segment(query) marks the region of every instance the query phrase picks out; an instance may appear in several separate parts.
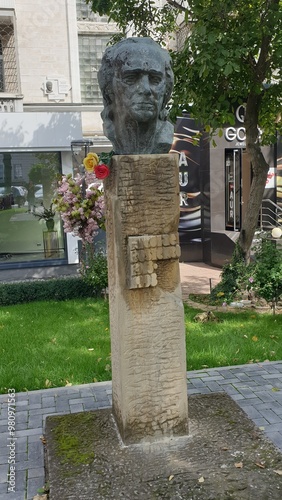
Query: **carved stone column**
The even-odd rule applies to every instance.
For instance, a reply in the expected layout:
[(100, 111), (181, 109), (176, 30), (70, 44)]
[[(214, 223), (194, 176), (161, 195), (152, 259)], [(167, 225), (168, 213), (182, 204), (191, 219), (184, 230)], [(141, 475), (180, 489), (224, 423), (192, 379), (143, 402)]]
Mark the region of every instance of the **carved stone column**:
[(107, 233), (109, 280), (110, 318), (113, 394), (113, 412), (122, 438), (125, 444), (154, 440), (175, 435), (184, 435), (188, 433), (188, 421), (184, 319), (179, 270), (180, 249), (178, 239), (179, 205), (179, 190), (178, 163), (176, 155), (123, 155), (113, 157), (110, 176), (105, 180), (105, 189), (107, 212)]

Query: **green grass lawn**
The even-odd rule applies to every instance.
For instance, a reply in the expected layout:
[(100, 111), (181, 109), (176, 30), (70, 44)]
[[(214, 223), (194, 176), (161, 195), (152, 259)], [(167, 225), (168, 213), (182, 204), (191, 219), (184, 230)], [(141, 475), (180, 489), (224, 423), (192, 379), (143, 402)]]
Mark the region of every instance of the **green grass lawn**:
[(200, 369), (204, 367), (232, 366), (232, 365), (267, 361), (282, 360), (282, 314), (277, 315), (256, 313), (252, 311), (232, 312), (216, 312), (215, 315), (222, 321), (218, 323), (209, 322), (207, 323), (199, 323), (194, 321), (194, 317), (199, 311), (185, 305), (185, 312), (187, 363), (187, 370)]
[[(62, 302), (38, 302), (0, 308), (0, 392), (5, 394), (8, 388), (14, 388), (17, 392), (21, 391), (87, 383), (111, 379), (110, 345), (108, 303), (103, 300), (84, 299)], [(260, 314), (248, 311), (242, 312), (217, 312), (216, 316), (222, 320), (218, 323), (196, 323), (193, 318), (199, 311), (185, 305), (186, 342), (187, 346), (187, 370), (242, 364), (251, 362), (282, 359), (282, 315)]]
[(17, 391), (31, 390), (52, 387), (87, 383), (95, 381), (109, 380), (111, 376), (110, 365), (110, 343), (108, 317), (108, 303), (103, 300), (84, 299), (62, 302), (38, 302), (0, 308), (0, 393), (6, 392), (6, 388), (13, 388)]

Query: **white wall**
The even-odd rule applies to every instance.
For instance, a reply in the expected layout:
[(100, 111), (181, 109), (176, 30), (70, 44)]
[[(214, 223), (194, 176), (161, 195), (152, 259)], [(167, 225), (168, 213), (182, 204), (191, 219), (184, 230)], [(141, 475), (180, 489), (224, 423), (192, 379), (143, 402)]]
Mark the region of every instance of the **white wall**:
[[(16, 0), (16, 29), (20, 70), (21, 88), (24, 98), (24, 103), (48, 103), (48, 96), (45, 95), (42, 89), (42, 85), (46, 78), (60, 78), (65, 79), (71, 84), (71, 78), (69, 52), (69, 31), (68, 27), (69, 23), (76, 24), (76, 19), (70, 19), (67, 15), (66, 0)], [(72, 102), (72, 93), (70, 92), (65, 98), (65, 102)], [(68, 3), (75, 3), (75, 0), (68, 0)]]

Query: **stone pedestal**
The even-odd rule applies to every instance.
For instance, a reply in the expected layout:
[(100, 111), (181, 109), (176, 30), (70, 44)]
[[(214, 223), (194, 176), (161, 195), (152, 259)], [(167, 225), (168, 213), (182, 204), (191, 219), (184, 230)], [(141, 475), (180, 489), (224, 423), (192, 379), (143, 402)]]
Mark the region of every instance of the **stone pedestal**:
[(122, 438), (125, 444), (157, 440), (163, 437), (188, 434), (188, 422), (184, 318), (180, 284), (179, 263), (180, 249), (178, 241), (179, 201), (179, 186), (178, 163), (176, 155), (113, 156), (110, 175), (105, 182), (105, 189), (107, 213), (107, 233), (109, 280), (110, 318), (113, 391), (113, 412)]

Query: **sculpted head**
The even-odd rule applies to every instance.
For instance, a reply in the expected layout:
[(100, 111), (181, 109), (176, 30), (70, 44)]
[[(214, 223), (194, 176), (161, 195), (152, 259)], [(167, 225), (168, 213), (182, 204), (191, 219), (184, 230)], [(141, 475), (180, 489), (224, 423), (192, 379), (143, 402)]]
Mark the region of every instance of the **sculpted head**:
[(99, 84), (103, 95), (104, 109), (102, 114), (105, 135), (112, 141), (116, 154), (168, 153), (172, 141), (173, 127), (166, 119), (167, 113), (165, 109), (172, 92), (174, 79), (169, 54), (150, 38), (128, 38), (107, 49), (103, 57), (101, 66), (98, 76)]

